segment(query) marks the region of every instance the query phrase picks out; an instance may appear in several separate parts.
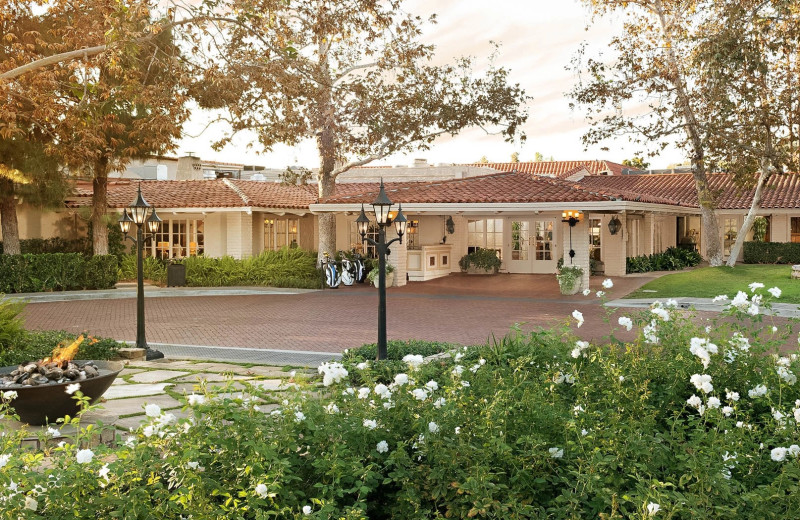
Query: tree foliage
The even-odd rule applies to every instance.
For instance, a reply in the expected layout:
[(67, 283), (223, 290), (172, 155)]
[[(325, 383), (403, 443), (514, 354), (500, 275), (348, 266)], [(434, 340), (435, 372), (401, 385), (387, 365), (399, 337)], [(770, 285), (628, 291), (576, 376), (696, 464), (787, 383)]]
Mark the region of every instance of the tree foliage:
[[(398, 152), (428, 149), (437, 136), (458, 134), (465, 127), (477, 126), (500, 133), (509, 140), (520, 134), (520, 127), (527, 115), (523, 105), (528, 99), (519, 86), (509, 84), (508, 70), (495, 65), (493, 58), (485, 70), (478, 71), (473, 58), (462, 58), (446, 65), (433, 65), (434, 48), (419, 40), (426, 20), (403, 11), (402, 0), (391, 0), (379, 3), (369, 0), (319, 2), (315, 0), (300, 0), (289, 3), (273, 0), (229, 0), (207, 4), (208, 16), (222, 12), (213, 25), (213, 41), (206, 44), (214, 56), (202, 65), (202, 79), (192, 91), (204, 108), (224, 108), (231, 132), (216, 145), (225, 145), (237, 131), (253, 130), (266, 150), (279, 143), (295, 145), (306, 139), (314, 139), (319, 153), (318, 187), (320, 196), (334, 195), (336, 178), (348, 170)], [(335, 229), (331, 215), (321, 215), (319, 251), (332, 250)]]
[[(11, 101), (3, 105), (0, 119), (7, 134), (19, 130), (21, 121), (46, 130), (50, 138), (45, 151), (58, 158), (73, 174), (93, 177), (94, 191), (92, 221), (96, 230), (105, 230), (107, 176), (110, 171), (123, 168), (131, 159), (167, 151), (180, 133), (181, 124), (187, 118), (181, 86), (186, 77), (178, 48), (173, 42), (168, 13), (158, 11), (158, 2), (154, 0), (111, 1), (77, 0), (54, 0), (32, 12), (27, 3), (12, 0), (9, 9), (3, 11), (3, 20), (10, 33), (5, 41), (10, 42), (2, 66), (3, 73), (23, 69), (27, 72), (0, 83), (1, 92)], [(94, 234), (95, 254), (105, 254), (108, 249), (106, 233)], [(57, 59), (46, 66), (27, 67), (47, 59), (72, 55), (71, 59)], [(87, 49), (83, 56), (72, 56), (74, 50)]]

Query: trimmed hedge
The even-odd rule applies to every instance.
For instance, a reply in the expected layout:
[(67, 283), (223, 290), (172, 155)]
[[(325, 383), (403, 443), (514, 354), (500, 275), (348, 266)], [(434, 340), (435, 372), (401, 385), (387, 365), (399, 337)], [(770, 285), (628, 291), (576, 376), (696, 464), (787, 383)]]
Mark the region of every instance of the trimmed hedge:
[(42, 254), (0, 255), (0, 293), (19, 293), (87, 289), (106, 289), (114, 287), (117, 280), (117, 258), (113, 255), (86, 257), (79, 253), (46, 253)]
[(744, 243), (743, 250), (743, 262), (747, 264), (796, 264), (800, 263), (800, 243), (764, 242), (749, 241)]
[[(43, 239), (37, 238), (20, 240), (20, 246), (22, 254), (64, 253), (78, 253), (91, 254), (92, 243), (88, 236), (78, 239), (68, 240), (58, 237), (53, 238)], [(3, 254), (3, 243), (0, 241), (0, 254)]]
[(698, 252), (675, 247), (671, 247), (662, 252), (649, 255), (645, 255), (634, 257), (628, 257), (626, 260), (626, 273), (641, 273), (655, 271), (664, 271), (679, 270), (697, 265), (701, 262), (702, 258)]
[[(186, 286), (195, 287), (262, 286), (318, 289), (323, 287), (323, 276), (321, 270), (316, 268), (316, 253), (295, 248), (284, 248), (277, 251), (266, 251), (255, 257), (238, 260), (228, 256), (217, 258), (199, 256), (186, 258), (179, 261), (186, 266)], [(168, 261), (145, 257), (143, 267), (144, 278), (161, 285), (166, 283)], [(136, 255), (123, 255), (120, 266), (120, 279), (131, 280), (136, 279)]]

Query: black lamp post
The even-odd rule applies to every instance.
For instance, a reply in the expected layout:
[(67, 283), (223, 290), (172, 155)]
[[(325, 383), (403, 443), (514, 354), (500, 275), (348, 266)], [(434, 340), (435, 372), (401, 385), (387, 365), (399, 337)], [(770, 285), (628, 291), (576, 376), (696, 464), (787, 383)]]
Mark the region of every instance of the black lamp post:
[[(155, 233), (159, 230), (162, 221), (158, 216), (154, 207), (147, 203), (141, 194), (141, 185), (139, 185), (136, 198), (129, 207), (123, 210), (123, 214), (119, 220), (120, 227), (126, 238), (130, 239), (136, 244), (137, 262), (137, 324), (136, 347), (146, 349), (146, 360), (163, 358), (164, 354), (159, 351), (152, 349), (147, 345), (145, 333), (145, 323), (143, 277), (143, 263), (142, 250), (145, 243), (154, 238)], [(132, 223), (137, 227), (137, 235), (135, 239), (128, 235)], [(146, 224), (149, 234), (145, 235), (142, 228)]]
[(581, 215), (580, 211), (573, 211), (568, 211), (562, 212), (562, 222), (569, 224), (570, 249), (569, 252), (570, 262), (572, 265), (575, 254), (574, 250), (572, 246), (572, 228), (580, 221)]
[[(378, 288), (379, 294), (377, 360), (387, 359), (386, 314), (386, 256), (390, 253), (389, 246), (396, 241), (402, 242), (402, 237), (406, 230), (407, 220), (403, 214), (401, 204), (394, 219), (389, 219), (390, 208), (393, 204), (386, 195), (383, 182), (381, 179), (380, 189), (377, 199), (372, 203), (377, 223), (379, 228), (377, 241), (366, 237), (370, 222), (364, 211), (363, 203), (360, 214), (356, 221), (358, 230), (363, 241), (375, 246), (378, 254), (379, 266)], [(386, 229), (393, 221), (398, 237), (386, 242)]]

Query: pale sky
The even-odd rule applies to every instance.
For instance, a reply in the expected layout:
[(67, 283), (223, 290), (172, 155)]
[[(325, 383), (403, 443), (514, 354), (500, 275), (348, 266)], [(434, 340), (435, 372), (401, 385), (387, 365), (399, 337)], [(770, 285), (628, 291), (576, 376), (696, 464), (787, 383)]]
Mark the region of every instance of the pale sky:
[[(429, 151), (393, 156), (374, 164), (408, 165), (416, 158), (423, 158), (434, 164), (476, 162), (484, 155), (492, 162), (508, 162), (512, 153), (517, 150), (522, 161), (533, 160), (537, 151), (556, 160), (605, 159), (618, 162), (630, 157), (642, 147), (629, 144), (626, 138), (604, 142), (610, 151), (603, 151), (599, 145), (585, 151), (580, 138), (586, 127), (583, 113), (570, 110), (567, 94), (577, 80), (574, 73), (565, 69), (583, 41), (588, 41), (592, 49), (606, 48), (613, 32), (620, 25), (612, 20), (597, 21), (587, 33), (590, 12), (576, 0), (406, 0), (406, 11), (424, 16), (437, 13), (438, 23), (430, 27), (423, 38), (436, 46), (437, 61), (444, 61), (457, 56), (468, 55), (484, 58), (492, 52), (491, 41), (500, 42), (501, 48), (497, 63), (511, 70), (511, 81), (519, 83), (533, 99), (529, 106), (529, 118), (524, 128), (528, 138), (524, 144), (504, 142), (499, 135), (486, 135), (482, 130), (470, 129), (453, 138), (447, 137), (437, 140)], [(197, 137), (187, 137), (179, 142), (178, 156), (191, 152), (203, 159), (262, 165), (271, 168), (284, 168), (289, 165), (318, 166), (315, 146), (311, 141), (295, 148), (280, 146), (267, 153), (256, 153), (262, 149), (253, 135), (241, 134), (221, 152), (214, 152), (209, 145), (220, 132), (212, 127)], [(658, 157), (649, 159), (651, 168), (662, 168), (683, 161), (684, 155), (678, 150), (667, 150)], [(186, 128), (186, 134), (198, 134), (210, 116), (196, 111)]]

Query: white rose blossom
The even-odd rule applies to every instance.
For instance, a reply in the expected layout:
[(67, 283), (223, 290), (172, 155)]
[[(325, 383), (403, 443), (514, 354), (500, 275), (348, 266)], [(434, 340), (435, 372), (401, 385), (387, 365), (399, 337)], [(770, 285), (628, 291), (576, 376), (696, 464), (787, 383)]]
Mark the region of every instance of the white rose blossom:
[(77, 452), (76, 456), (76, 460), (79, 464), (83, 464), (90, 463), (94, 456), (94, 452), (89, 449), (82, 449)]
[(563, 457), (563, 449), (561, 449), (557, 447), (553, 447), (548, 449), (548, 451), (552, 459), (553, 458), (557, 458), (559, 459)]
[(609, 277), (602, 282), (602, 287), (605, 289), (609, 289), (613, 287), (613, 282)]
[(775, 299), (780, 298), (780, 297), (782, 293), (781, 289), (777, 287), (773, 287), (767, 290)]
[(575, 309), (572, 313), (572, 317), (577, 321), (576, 325), (579, 329), (583, 324), (584, 320), (583, 314), (579, 311)]
[(632, 320), (628, 317), (622, 316), (623, 317), (619, 317), (618, 321), (619, 325), (624, 327), (628, 331), (632, 330), (633, 324)]

